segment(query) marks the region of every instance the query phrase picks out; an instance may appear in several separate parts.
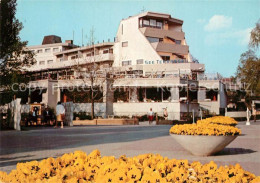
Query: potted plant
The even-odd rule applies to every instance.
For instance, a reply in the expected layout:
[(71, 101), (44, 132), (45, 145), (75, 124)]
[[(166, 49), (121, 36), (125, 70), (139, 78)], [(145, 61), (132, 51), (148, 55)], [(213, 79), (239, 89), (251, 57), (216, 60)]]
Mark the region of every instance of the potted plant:
[(185, 149), (190, 152), (194, 155), (201, 156), (207, 156), (212, 155), (220, 151), (226, 147), (229, 144), (240, 134), (241, 134), (241, 130), (235, 127), (230, 126), (213, 124), (209, 123), (201, 123), (197, 124), (191, 124), (177, 125), (173, 126), (170, 130), (170, 135)]
[(210, 123), (214, 124), (225, 125), (236, 126), (238, 123), (235, 119), (227, 116), (213, 116), (215, 117), (208, 118), (201, 120), (199, 120), (197, 121), (198, 125), (200, 123)]

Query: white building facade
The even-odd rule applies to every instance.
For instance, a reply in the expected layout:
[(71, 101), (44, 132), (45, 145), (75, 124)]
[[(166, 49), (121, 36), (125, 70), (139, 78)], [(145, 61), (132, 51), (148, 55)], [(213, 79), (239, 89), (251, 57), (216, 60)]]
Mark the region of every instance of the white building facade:
[[(63, 43), (55, 36), (50, 36), (44, 44), (36, 46), (29, 46), (28, 49), (33, 50), (36, 54), (37, 64), (27, 69), (32, 76), (29, 88), (35, 88), (36, 94), (30, 93), (30, 97), (29, 103), (38, 102), (46, 104), (52, 107), (59, 101), (65, 102), (70, 101), (87, 105), (88, 101), (83, 99), (89, 97), (81, 92), (76, 95), (74, 91), (69, 91), (70, 87), (80, 86), (84, 84), (89, 87), (90, 83), (82, 78), (82, 72), (90, 72), (86, 68), (91, 64), (99, 64), (99, 72), (112, 73), (105, 81), (98, 84), (102, 86), (102, 99), (98, 101), (98, 106), (102, 106), (103, 118), (109, 115), (124, 116), (139, 116), (147, 114), (150, 108), (159, 115), (163, 115), (163, 109), (167, 107), (170, 120), (181, 120), (189, 112), (193, 111), (197, 114), (200, 107), (215, 113), (219, 114), (220, 108), (226, 108), (225, 97), (225, 92), (220, 91), (225, 87), (219, 80), (219, 85), (213, 89), (217, 97), (211, 99), (207, 98), (207, 90), (212, 89), (210, 85), (205, 85), (206, 81), (197, 77), (203, 75), (205, 70), (204, 64), (193, 62), (185, 38), (185, 34), (182, 29), (183, 21), (172, 17), (168, 14), (150, 12), (146, 12), (122, 20), (119, 25), (115, 40), (114, 42), (105, 42), (93, 45), (82, 47), (76, 47), (70, 40)], [(43, 91), (40, 95), (39, 88)], [(85, 107), (88, 113), (89, 107)], [(81, 96), (79, 101), (76, 97)]]

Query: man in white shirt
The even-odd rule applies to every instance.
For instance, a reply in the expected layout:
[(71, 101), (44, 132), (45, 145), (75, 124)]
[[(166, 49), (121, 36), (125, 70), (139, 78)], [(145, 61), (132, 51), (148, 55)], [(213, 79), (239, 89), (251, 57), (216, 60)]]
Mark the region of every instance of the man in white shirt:
[(65, 114), (65, 109), (63, 105), (62, 106), (61, 102), (58, 102), (56, 108), (56, 118), (57, 116), (56, 121), (56, 127), (55, 125), (56, 129), (58, 126), (58, 122), (61, 122), (61, 128), (63, 128), (63, 122)]
[(153, 121), (154, 114), (151, 107), (150, 110), (148, 113), (149, 126)]

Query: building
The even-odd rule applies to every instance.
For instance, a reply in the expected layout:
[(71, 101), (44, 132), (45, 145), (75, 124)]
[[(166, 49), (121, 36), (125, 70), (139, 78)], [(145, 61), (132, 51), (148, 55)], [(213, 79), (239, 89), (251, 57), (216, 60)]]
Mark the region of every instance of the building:
[[(97, 85), (101, 86), (100, 96), (102, 100), (98, 100), (96, 106), (96, 112), (103, 116), (112, 115), (120, 116), (145, 115), (151, 108), (161, 116), (163, 111), (166, 106), (169, 114), (169, 119), (183, 119), (189, 112), (193, 111), (197, 114), (200, 107), (218, 114), (226, 107), (226, 94), (224, 90), (225, 86), (223, 82), (219, 79), (209, 80), (204, 76), (205, 66), (192, 60), (182, 27), (183, 21), (172, 17), (168, 14), (149, 12), (145, 12), (122, 20), (119, 25), (117, 33), (114, 42), (107, 42), (81, 47), (74, 46), (72, 41), (66, 41), (62, 44), (60, 38), (56, 36), (50, 36), (44, 39), (42, 45), (34, 46), (29, 46), (28, 49), (35, 51), (36, 55), (37, 64), (28, 69), (31, 78), (30, 85), (31, 90), (29, 103), (41, 102), (54, 107), (57, 101), (74, 101), (76, 109), (88, 112), (90, 106), (87, 92), (75, 91), (75, 87), (88, 88), (91, 84), (88, 80), (84, 80), (85, 76), (89, 73), (89, 65), (97, 64), (98, 68), (97, 73), (102, 73), (98, 79)], [(109, 72), (109, 77), (103, 77), (105, 72), (106, 76)]]

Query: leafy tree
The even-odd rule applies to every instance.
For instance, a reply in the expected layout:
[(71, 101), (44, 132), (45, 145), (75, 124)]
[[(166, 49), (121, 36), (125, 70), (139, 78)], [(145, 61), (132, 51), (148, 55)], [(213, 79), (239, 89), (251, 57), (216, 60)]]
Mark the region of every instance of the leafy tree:
[(260, 40), (260, 18), (256, 24), (256, 26), (251, 32), (250, 40), (249, 45), (253, 48), (259, 49), (257, 48), (259, 48)]
[[(4, 103), (10, 102), (13, 96), (17, 95), (20, 92), (15, 92), (12, 88), (13, 83), (21, 83), (28, 82), (24, 74), (25, 68), (35, 63), (33, 56), (35, 55), (30, 51), (26, 49), (27, 41), (21, 41), (19, 34), (23, 27), (21, 22), (15, 17), (16, 13), (16, 8), (17, 4), (16, 0), (1, 0), (0, 3), (0, 89), (1, 87), (0, 101), (1, 103), (6, 102)], [(18, 84), (14, 87), (18, 88)]]
[(260, 58), (257, 57), (254, 51), (250, 50), (248, 50), (248, 51), (242, 54), (240, 60), (240, 62), (237, 69), (237, 76), (241, 81), (242, 83), (246, 83), (248, 87), (249, 88), (245, 88), (249, 91), (246, 93), (250, 94), (252, 90), (253, 94), (254, 94), (258, 96), (260, 95)]

